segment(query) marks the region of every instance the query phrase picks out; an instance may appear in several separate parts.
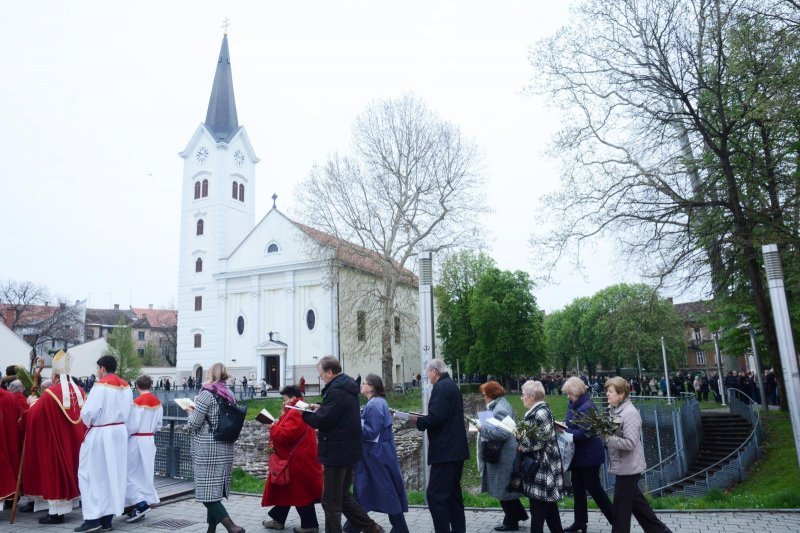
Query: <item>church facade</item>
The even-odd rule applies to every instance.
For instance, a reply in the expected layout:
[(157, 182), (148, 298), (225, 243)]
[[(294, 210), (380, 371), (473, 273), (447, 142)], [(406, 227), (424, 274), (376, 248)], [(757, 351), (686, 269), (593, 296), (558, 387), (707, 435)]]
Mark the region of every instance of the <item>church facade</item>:
[[(369, 252), (291, 220), (274, 206), (255, 224), (256, 165), (259, 161), (236, 112), (227, 35), (223, 39), (205, 122), (199, 125), (180, 155), (184, 161), (181, 214), (176, 383), (190, 376), (202, 382), (206, 370), (215, 362), (223, 362), (240, 384), (242, 377), (260, 384), (263, 379), (275, 390), (304, 378), (311, 392), (319, 385), (315, 362), (324, 355), (334, 355), (340, 359), (347, 374), (381, 373), (378, 300), (373, 289), (378, 282), (376, 258)], [(416, 276), (403, 270), (392, 330), (393, 382), (410, 382), (413, 374), (420, 371)]]

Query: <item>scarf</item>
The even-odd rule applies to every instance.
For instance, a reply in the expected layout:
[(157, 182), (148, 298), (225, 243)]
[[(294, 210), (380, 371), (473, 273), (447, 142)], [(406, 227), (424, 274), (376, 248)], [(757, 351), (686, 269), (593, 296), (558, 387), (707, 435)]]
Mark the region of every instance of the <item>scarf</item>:
[(203, 390), (207, 390), (213, 394), (217, 395), (228, 401), (229, 403), (236, 404), (236, 401), (233, 395), (230, 391), (226, 386), (222, 380), (212, 383), (204, 383), (201, 388)]

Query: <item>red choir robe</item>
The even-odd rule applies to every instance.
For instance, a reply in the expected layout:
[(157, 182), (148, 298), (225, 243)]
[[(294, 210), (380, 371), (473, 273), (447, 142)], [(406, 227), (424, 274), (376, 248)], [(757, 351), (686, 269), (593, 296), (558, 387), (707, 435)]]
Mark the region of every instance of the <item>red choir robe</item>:
[[(32, 405), (25, 416), (25, 446), (23, 476), (23, 484), (26, 495), (39, 496), (46, 500), (71, 500), (80, 496), (78, 484), (78, 468), (80, 448), (87, 430), (80, 417), (80, 409), (75, 391), (70, 387), (70, 409), (65, 409), (62, 402), (62, 389), (60, 384), (55, 384), (42, 393), (41, 398)], [(79, 393), (85, 397), (83, 390), (78, 386)]]
[(24, 410), (17, 397), (21, 398), (27, 410), (27, 404), (21, 395), (9, 392), (4, 389), (0, 388), (0, 500), (13, 497), (15, 491), (21, 457), (22, 437), (22, 417)]

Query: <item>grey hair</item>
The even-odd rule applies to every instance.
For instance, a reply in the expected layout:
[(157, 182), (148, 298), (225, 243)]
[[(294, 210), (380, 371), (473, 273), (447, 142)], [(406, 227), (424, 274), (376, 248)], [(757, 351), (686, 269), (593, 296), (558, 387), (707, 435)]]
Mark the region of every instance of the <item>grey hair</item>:
[(9, 392), (16, 393), (20, 393), (24, 392), (24, 387), (21, 381), (19, 380), (15, 380), (10, 382), (7, 389)]
[(448, 372), (447, 366), (443, 360), (434, 358), (430, 360), (427, 366), (427, 370), (433, 369), (437, 371), (440, 375)]
[(578, 377), (572, 376), (566, 380), (562, 387), (562, 391), (568, 394), (572, 394), (576, 396), (581, 396), (585, 393), (587, 389), (585, 384), (582, 379)]
[(521, 389), (523, 395), (530, 397), (536, 401), (540, 401), (544, 399), (545, 395), (545, 390), (542, 383), (540, 381), (528, 380), (523, 384)]

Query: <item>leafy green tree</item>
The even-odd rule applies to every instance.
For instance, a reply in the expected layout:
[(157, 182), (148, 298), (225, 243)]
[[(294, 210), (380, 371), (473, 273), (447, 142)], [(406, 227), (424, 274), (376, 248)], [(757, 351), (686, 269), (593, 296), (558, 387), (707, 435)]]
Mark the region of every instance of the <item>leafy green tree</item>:
[(469, 307), (469, 315), (475, 336), (475, 342), (470, 351), (468, 360), (479, 373), (506, 376), (537, 372), (545, 362), (543, 335), (543, 315), (532, 293), (533, 283), (528, 274), (521, 271), (502, 271), (491, 266), (480, 276), (473, 292)]
[(116, 374), (122, 378), (128, 380), (136, 379), (140, 375), (142, 363), (137, 351), (132, 337), (130, 328), (125, 321), (123, 317), (108, 337), (107, 341), (109, 348), (106, 354), (114, 356), (117, 360), (117, 370)]
[(443, 263), (441, 279), (433, 291), (436, 298), (438, 315), (437, 322), (437, 333), (441, 341), (442, 358), (451, 366), (455, 365), (455, 361), (459, 359), (463, 373), (477, 372), (477, 368), (471, 362), (469, 358), (470, 351), (476, 340), (469, 313), (472, 294), (481, 276), (490, 268), (495, 266), (494, 260), (482, 253), (476, 253), (470, 250), (464, 250), (449, 256)]

